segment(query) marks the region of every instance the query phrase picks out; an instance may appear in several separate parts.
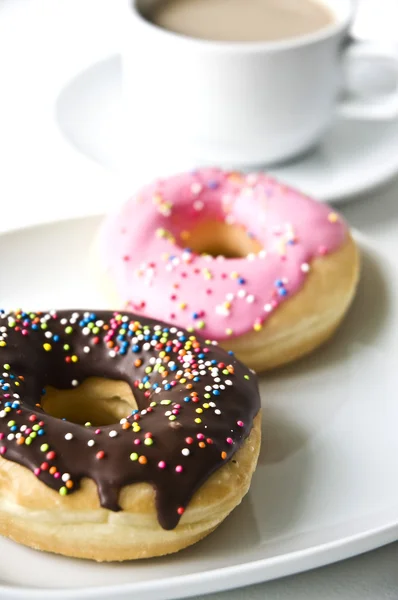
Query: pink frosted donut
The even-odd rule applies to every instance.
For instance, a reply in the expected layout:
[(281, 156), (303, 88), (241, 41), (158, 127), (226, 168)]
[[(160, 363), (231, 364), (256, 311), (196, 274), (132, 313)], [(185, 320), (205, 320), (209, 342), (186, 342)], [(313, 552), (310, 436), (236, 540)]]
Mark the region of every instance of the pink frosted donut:
[(359, 272), (357, 248), (343, 219), (326, 205), (319, 203), (263, 174), (243, 174), (215, 169), (203, 169), (160, 180), (142, 189), (114, 214), (107, 217), (100, 230), (99, 241), (100, 276), (116, 308), (127, 307), (139, 314), (165, 320), (213, 339), (234, 350), (241, 359), (258, 371), (288, 362), (310, 351), (329, 337), (343, 317), (354, 295)]

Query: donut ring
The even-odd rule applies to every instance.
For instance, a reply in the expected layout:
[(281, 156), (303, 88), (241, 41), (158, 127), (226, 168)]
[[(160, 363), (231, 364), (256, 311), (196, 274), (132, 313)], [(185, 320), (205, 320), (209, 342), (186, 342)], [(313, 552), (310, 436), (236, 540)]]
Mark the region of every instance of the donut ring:
[(214, 169), (205, 169), (158, 181), (140, 191), (114, 214), (105, 219), (100, 231), (94, 259), (98, 280), (113, 306), (126, 306), (138, 313), (168, 320), (191, 331), (197, 331), (233, 350), (242, 361), (258, 371), (275, 367), (306, 354), (328, 338), (344, 316), (355, 293), (359, 272), (358, 250), (342, 217), (329, 208), (262, 174), (246, 176)]
[[(202, 538), (215, 528), (240, 501), (248, 489), (258, 456), (260, 440), (260, 399), (255, 375), (232, 356), (214, 344), (167, 325), (128, 313), (77, 311), (34, 313), (1, 311), (0, 316), (0, 357), (2, 368), (0, 383), (0, 533), (26, 545), (67, 555), (98, 560), (125, 560), (174, 552)], [(117, 423), (101, 425), (81, 424), (58, 418), (80, 403), (64, 392), (73, 387), (92, 399), (94, 406), (106, 409), (113, 395), (127, 399), (132, 389), (138, 407), (123, 414)], [(59, 401), (52, 413), (43, 390), (47, 386), (58, 388)]]

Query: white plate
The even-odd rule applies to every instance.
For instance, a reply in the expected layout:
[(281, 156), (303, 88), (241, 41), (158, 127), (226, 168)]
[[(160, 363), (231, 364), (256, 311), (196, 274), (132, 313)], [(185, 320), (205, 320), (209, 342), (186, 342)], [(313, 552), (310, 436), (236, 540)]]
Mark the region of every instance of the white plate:
[[(245, 585), (286, 575), (342, 559), (398, 539), (398, 481), (397, 476), (398, 437), (395, 430), (398, 420), (397, 385), (398, 269), (394, 254), (379, 251), (371, 242), (361, 238), (364, 254), (363, 275), (355, 303), (343, 326), (331, 343), (306, 360), (262, 379), (261, 386), (264, 409), (263, 443), (259, 464), (249, 493), (239, 508), (206, 540), (174, 556), (132, 563), (103, 565), (36, 552), (0, 537), (0, 596), (2, 600), (57, 599), (136, 599), (156, 600), (177, 598)], [(85, 258), (99, 220), (95, 218), (86, 218), (12, 232), (0, 236), (2, 305), (6, 308), (21, 306), (29, 309), (103, 307), (92, 287)]]
[[(189, 156), (186, 148), (173, 148), (173, 140), (162, 141), (160, 133), (151, 129), (150, 115), (142, 115), (145, 133), (144, 137), (138, 132), (130, 142), (125, 139), (126, 126), (123, 121), (121, 65), (119, 56), (115, 55), (97, 63), (83, 71), (67, 84), (60, 93), (56, 105), (56, 119), (60, 129), (75, 148), (89, 158), (116, 172), (129, 182), (131, 191), (137, 186), (158, 176), (190, 169), (198, 164), (193, 157)], [(269, 169), (270, 173), (323, 201), (339, 202), (377, 186), (398, 172), (398, 121), (370, 122), (336, 120), (325, 138), (318, 148), (295, 162)], [(356, 71), (357, 86), (368, 89), (388, 87), (382, 72), (377, 82), (369, 79), (369, 71), (364, 67)], [(375, 96), (381, 90), (373, 89)]]

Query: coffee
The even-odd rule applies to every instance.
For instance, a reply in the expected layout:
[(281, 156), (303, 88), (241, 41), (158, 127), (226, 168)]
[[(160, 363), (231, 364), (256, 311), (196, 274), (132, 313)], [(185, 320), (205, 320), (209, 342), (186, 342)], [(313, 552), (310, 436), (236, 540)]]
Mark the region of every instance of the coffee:
[(319, 0), (157, 0), (148, 17), (153, 23), (167, 30), (195, 38), (220, 41), (275, 41), (303, 36), (317, 31), (333, 23), (334, 17), (331, 11)]

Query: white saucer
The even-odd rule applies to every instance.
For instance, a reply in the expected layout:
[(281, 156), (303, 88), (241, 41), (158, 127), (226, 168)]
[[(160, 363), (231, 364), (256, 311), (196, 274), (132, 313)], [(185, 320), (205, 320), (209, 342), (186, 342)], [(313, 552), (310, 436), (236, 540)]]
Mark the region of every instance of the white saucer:
[[(383, 249), (374, 242), (360, 237), (363, 252), (363, 274), (354, 305), (338, 334), (328, 345), (307, 359), (263, 378), (261, 388), (263, 402), (263, 443), (258, 467), (249, 493), (242, 503), (214, 533), (202, 542), (173, 556), (124, 564), (97, 564), (37, 552), (0, 537), (0, 596), (2, 600), (82, 600), (173, 599), (224, 590), (272, 579), (340, 560), (398, 539), (398, 481), (397, 476), (398, 437), (395, 432), (398, 419), (397, 386), (398, 268), (394, 253)], [(85, 258), (99, 221), (93, 217), (49, 224), (0, 235), (0, 255), (8, 258), (0, 263), (0, 280), (13, 283), (2, 287), (2, 304), (5, 308), (96, 307), (103, 305), (90, 283), (89, 271)], [(28, 269), (25, 248), (29, 248)]]
[[(193, 168), (198, 165), (194, 158), (187, 155), (186, 149), (173, 148), (173, 139), (163, 146), (150, 125), (150, 115), (142, 115), (143, 122), (148, 121), (145, 139), (139, 137), (126, 144), (124, 138), (122, 96), (121, 65), (119, 56), (114, 55), (93, 65), (76, 76), (59, 94), (56, 105), (56, 119), (59, 127), (73, 146), (90, 159), (115, 172), (127, 182), (131, 190), (154, 177)], [(344, 120), (336, 120), (322, 144), (312, 152), (292, 163), (268, 170), (273, 174), (318, 199), (337, 203), (369, 190), (392, 177), (398, 170), (398, 121), (388, 122), (367, 122)]]

